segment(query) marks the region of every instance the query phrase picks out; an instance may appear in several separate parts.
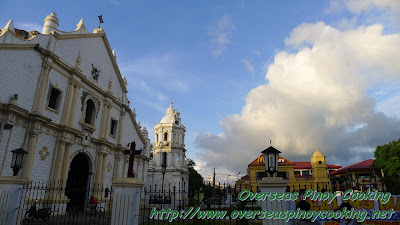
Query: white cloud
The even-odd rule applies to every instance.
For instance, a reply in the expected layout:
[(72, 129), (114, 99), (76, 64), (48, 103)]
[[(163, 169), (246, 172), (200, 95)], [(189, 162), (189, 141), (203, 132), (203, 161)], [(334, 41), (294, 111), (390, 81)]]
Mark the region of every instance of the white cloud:
[(335, 13), (340, 11), (344, 9), (348, 9), (350, 12), (358, 14), (362, 12), (365, 12), (370, 11), (376, 9), (380, 9), (396, 11), (400, 11), (400, 1), (396, 0), (331, 0), (330, 3), (329, 7), (324, 11), (327, 13)]
[(396, 0), (346, 0), (345, 3), (347, 7), (351, 12), (356, 13), (360, 13), (363, 11), (369, 11), (376, 8), (387, 9), (395, 11), (399, 11), (400, 9), (400, 1)]
[(174, 66), (179, 57), (175, 54), (166, 53), (168, 54), (161, 54), (149, 55), (138, 58), (130, 62), (126, 63), (120, 63), (120, 68), (123, 73), (133, 73), (137, 75), (144, 76), (150, 76), (154, 78), (161, 78), (167, 76), (170, 72), (175, 71)]
[(381, 102), (377, 104), (377, 107), (376, 107), (378, 111), (382, 112), (391, 117), (396, 117), (394, 118), (400, 119), (400, 103), (399, 105), (400, 99), (400, 92), (399, 94), (388, 98)]
[[(136, 86), (137, 85), (150, 95), (155, 96), (160, 102), (164, 101), (168, 99), (166, 95), (160, 91), (159, 91), (154, 88), (149, 86), (145, 81), (141, 80), (138, 82), (133, 82), (132, 86)], [(127, 84), (130, 85), (132, 84)]]
[(358, 21), (357, 17), (353, 17), (350, 19), (344, 18), (340, 21), (338, 25), (337, 25), (339, 29), (344, 30), (348, 30), (356, 28), (357, 23)]
[(217, 24), (209, 28), (208, 33), (209, 38), (210, 36), (210, 41), (212, 50), (212, 54), (215, 56), (219, 56), (223, 53), (226, 48), (227, 45), (231, 43), (231, 37), (232, 33), (235, 29), (234, 25), (231, 21), (229, 16), (228, 15), (224, 15), (217, 23)]
[[(134, 61), (120, 63), (120, 69), (122, 73), (127, 75), (129, 85), (130, 76), (135, 76), (137, 80), (139, 76), (143, 81), (141, 82), (151, 83), (154, 88), (158, 90), (172, 91), (181, 93), (190, 90), (189, 83), (191, 82), (192, 76), (189, 76), (187, 72), (182, 68), (182, 62), (184, 57), (181, 54), (168, 53), (164, 54), (156, 54), (144, 56), (133, 60)], [(163, 96), (159, 95), (159, 100), (164, 100)]]
[(249, 60), (243, 59), (242, 60), (242, 61), (244, 64), (247, 70), (251, 71), (249, 72), (254, 72), (254, 67)]
[(311, 24), (302, 24), (295, 28), (285, 42), (290, 52), (282, 51), (276, 54), (273, 63), (268, 66), (266, 77), (268, 84), (261, 85), (249, 92), (244, 106), (240, 114), (231, 115), (220, 121), (224, 131), (223, 135), (200, 134), (195, 143), (202, 149), (198, 154), (198, 159), (208, 163), (202, 167), (225, 169), (235, 172), (246, 169), (248, 164), (257, 157), (264, 148), (268, 146), (270, 138), (273, 145), (282, 151), (282, 156), (294, 161), (309, 160), (317, 146), (327, 157), (328, 162), (344, 165), (373, 157), (373, 150), (378, 145), (397, 139), (400, 135), (400, 121), (389, 117), (375, 110), (375, 100), (367, 94), (369, 90), (387, 85), (400, 78), (400, 33), (384, 35), (382, 25), (365, 26), (350, 30), (342, 31), (321, 22)]
[(41, 25), (37, 23), (24, 23), (16, 22), (15, 24), (15, 28), (24, 30), (29, 31), (35, 31), (33, 30), (41, 32), (42, 30), (42, 25)]

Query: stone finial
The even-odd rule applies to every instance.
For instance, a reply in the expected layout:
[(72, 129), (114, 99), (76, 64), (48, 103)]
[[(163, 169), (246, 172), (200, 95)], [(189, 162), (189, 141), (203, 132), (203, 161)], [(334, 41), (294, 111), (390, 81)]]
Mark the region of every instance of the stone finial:
[(81, 67), (80, 69), (81, 59), (81, 53), (79, 50), (78, 56), (76, 62), (75, 68), (79, 69), (80, 71)]
[(141, 129), (141, 125), (139, 120), (138, 125), (140, 130)]
[(86, 29), (86, 26), (84, 24), (84, 20), (82, 17), (81, 19), (77, 25), (76, 31), (77, 30), (78, 30), (82, 27), (84, 29)]
[(112, 83), (111, 76), (109, 81), (108, 88), (108, 92), (111, 92), (112, 87)]
[(136, 117), (136, 111), (134, 107), (133, 111), (133, 115), (135, 119)]
[(127, 85), (127, 81), (126, 76), (123, 76), (122, 78), (125, 85), (126, 87)]
[(114, 49), (112, 52), (113, 55), (115, 59), (117, 58), (116, 54), (116, 50)]
[(10, 19), (9, 21), (2, 30), (8, 31), (7, 30), (12, 32), (15, 33), (13, 21), (13, 19)]
[(45, 34), (49, 34), (51, 31), (56, 30), (57, 30), (59, 26), (59, 19), (57, 18), (57, 14), (54, 12), (53, 12), (49, 15), (48, 15), (44, 21), (45, 22), (43, 28), (42, 33)]
[(148, 132), (146, 128), (147, 127), (143, 127), (141, 130), (141, 132), (144, 138), (148, 138)]

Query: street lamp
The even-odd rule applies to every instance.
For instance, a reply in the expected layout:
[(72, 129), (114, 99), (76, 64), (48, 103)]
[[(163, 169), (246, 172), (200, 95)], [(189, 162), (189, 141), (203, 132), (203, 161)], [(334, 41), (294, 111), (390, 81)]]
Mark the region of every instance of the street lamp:
[(237, 177), (237, 181), (238, 179), (238, 175), (242, 172), (238, 172), (236, 175)]
[(17, 174), (22, 167), (25, 154), (30, 154), (23, 149), (21, 148), (19, 148), (12, 151), (11, 151), (13, 155), (12, 156), (11, 168), (13, 169), (13, 176), (17, 176)]
[[(229, 175), (228, 174), (227, 179), (226, 185), (228, 185), (228, 178), (231, 176)], [(225, 186), (224, 188), (226, 188)]]
[(164, 152), (162, 154), (162, 165), (161, 163), (162, 170), (161, 168), (162, 176), (162, 196), (161, 205), (163, 204), (164, 200), (164, 177), (166, 172), (167, 162), (167, 154), (168, 153)]
[(278, 171), (278, 167), (279, 153), (281, 153), (280, 151), (271, 146), (269, 147), (261, 152), (261, 153), (265, 154), (264, 155), (265, 171), (269, 173), (271, 177), (272, 177), (274, 173)]

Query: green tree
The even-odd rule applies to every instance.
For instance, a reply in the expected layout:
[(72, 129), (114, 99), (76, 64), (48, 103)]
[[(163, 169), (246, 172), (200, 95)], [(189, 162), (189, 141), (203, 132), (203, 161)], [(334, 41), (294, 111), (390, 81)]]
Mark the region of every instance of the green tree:
[(399, 140), (391, 142), (382, 146), (377, 146), (374, 155), (376, 159), (374, 161), (373, 166), (377, 175), (381, 177), (381, 169), (383, 172), (383, 178), (381, 178), (387, 189), (394, 191), (400, 191), (400, 138)]
[(199, 188), (204, 186), (203, 181), (204, 183), (204, 180), (202, 176), (194, 169), (195, 163), (193, 160), (189, 159), (187, 159), (187, 164), (189, 172), (189, 193), (195, 193), (195, 190), (197, 190), (201, 189)]

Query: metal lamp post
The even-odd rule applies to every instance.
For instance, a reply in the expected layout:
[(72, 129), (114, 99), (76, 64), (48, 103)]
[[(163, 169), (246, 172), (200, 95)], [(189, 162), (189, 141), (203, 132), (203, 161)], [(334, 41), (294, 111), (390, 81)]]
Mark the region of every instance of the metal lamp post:
[(181, 171), (181, 186), (182, 184), (181, 192), (182, 190), (181, 197), (181, 201), (184, 208), (185, 203), (184, 200), (184, 192), (185, 188), (184, 179), (184, 173), (185, 172)]
[(164, 177), (166, 172), (167, 162), (166, 163), (167, 159), (167, 154), (168, 153), (164, 152), (162, 154), (162, 166), (161, 164), (162, 170), (161, 168), (162, 176), (162, 194), (161, 207), (162, 209), (162, 205), (164, 201)]
[(19, 148), (11, 151), (13, 155), (12, 156), (11, 167), (13, 170), (13, 176), (17, 176), (17, 175), (19, 171), (22, 167), (24, 158), (26, 154), (30, 154), (27, 152), (22, 148)]
[(278, 167), (279, 153), (281, 153), (280, 151), (271, 146), (261, 152), (262, 153), (264, 154), (265, 170), (266, 172), (270, 174), (271, 177), (273, 177), (273, 174), (278, 171)]

